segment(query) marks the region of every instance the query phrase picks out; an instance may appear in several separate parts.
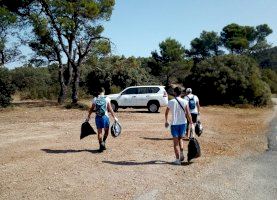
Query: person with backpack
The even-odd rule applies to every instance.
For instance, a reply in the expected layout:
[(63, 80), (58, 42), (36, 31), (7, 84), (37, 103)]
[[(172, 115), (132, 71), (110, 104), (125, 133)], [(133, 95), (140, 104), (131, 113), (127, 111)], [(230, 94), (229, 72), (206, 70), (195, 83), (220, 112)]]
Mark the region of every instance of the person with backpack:
[(188, 103), (190, 112), (192, 117), (192, 120), (194, 124), (197, 122), (197, 118), (199, 114), (200, 116), (200, 108), (199, 99), (196, 95), (192, 94), (192, 90), (191, 88), (187, 88), (186, 91), (186, 96), (184, 98)]
[(174, 94), (175, 98), (169, 101), (165, 113), (165, 128), (169, 127), (169, 123), (168, 118), (169, 111), (171, 111), (172, 115), (171, 125), (170, 126), (171, 134), (173, 138), (173, 145), (176, 159), (173, 164), (179, 165), (182, 163), (180, 162), (184, 160), (184, 155), (183, 151), (184, 147), (183, 143), (183, 139), (185, 132), (187, 124), (187, 118), (189, 122), (188, 128), (189, 126), (189, 131), (192, 125), (193, 126), (191, 117), (188, 106), (188, 102), (184, 100), (184, 99), (180, 97), (181, 93), (181, 91), (180, 87), (175, 87), (174, 90)]
[[(106, 149), (106, 140), (108, 136), (109, 132), (109, 124), (110, 124), (108, 112), (109, 111), (116, 122), (117, 121), (119, 120), (115, 117), (115, 115), (111, 106), (110, 100), (109, 98), (104, 96), (105, 91), (104, 88), (101, 88), (94, 98), (93, 98), (91, 107), (88, 114), (86, 121), (90, 121), (89, 120), (94, 109), (96, 114), (95, 117), (95, 121), (97, 129), (99, 144), (99, 152), (101, 152)], [(102, 140), (102, 132), (104, 128), (104, 136)]]

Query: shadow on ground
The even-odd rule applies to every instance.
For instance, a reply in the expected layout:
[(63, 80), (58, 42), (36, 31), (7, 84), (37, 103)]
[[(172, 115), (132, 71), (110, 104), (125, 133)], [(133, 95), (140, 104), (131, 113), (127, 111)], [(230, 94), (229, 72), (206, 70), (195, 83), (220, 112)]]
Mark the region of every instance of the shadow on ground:
[(164, 138), (150, 137), (139, 137), (146, 140), (162, 141), (165, 140), (172, 140), (172, 138)]
[(95, 153), (99, 153), (99, 151), (97, 150), (91, 150), (87, 149), (79, 150), (70, 149), (66, 150), (60, 150), (44, 149), (40, 149), (43, 151), (50, 154), (60, 154), (73, 153), (86, 152)]
[[(170, 162), (158, 160), (142, 162), (139, 162), (131, 160), (129, 161), (103, 161), (101, 162), (114, 165), (129, 166), (146, 165), (161, 165), (161, 164), (176, 165), (172, 162)], [(182, 163), (182, 166), (186, 166), (192, 164), (192, 162), (186, 162)]]
[[(146, 140), (162, 141), (167, 140), (172, 140), (172, 138), (163, 138), (149, 137), (139, 137)], [(189, 139), (187, 138), (183, 138), (184, 141), (189, 141)]]

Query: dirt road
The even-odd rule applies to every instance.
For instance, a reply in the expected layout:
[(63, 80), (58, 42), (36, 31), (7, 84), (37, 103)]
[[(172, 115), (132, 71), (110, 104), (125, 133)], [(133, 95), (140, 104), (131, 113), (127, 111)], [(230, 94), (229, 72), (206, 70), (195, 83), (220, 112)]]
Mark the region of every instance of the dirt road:
[[(98, 145), (96, 136), (90, 136), (80, 141), (79, 138), (80, 126), (87, 113), (79, 110), (68, 110), (50, 103), (25, 103), (8, 110), (1, 110), (0, 118), (0, 199), (154, 199), (242, 199), (250, 196), (240, 196), (244, 190), (248, 189), (243, 186), (244, 170), (237, 174), (232, 173), (237, 165), (232, 161), (246, 159), (250, 156), (257, 156), (262, 155), (267, 147), (266, 133), (269, 121), (264, 122), (273, 112), (269, 109), (248, 109), (213, 107), (204, 107), (202, 113), (202, 122), (205, 129), (203, 135), (199, 139), (202, 149), (202, 156), (189, 165), (185, 163), (181, 166), (172, 165), (174, 155), (170, 135), (164, 127), (164, 108), (157, 114), (151, 114), (141, 110), (128, 109), (119, 111), (117, 115), (123, 127), (123, 134), (117, 138), (108, 137), (107, 150), (103, 153), (97, 153)], [(270, 189), (276, 192), (276, 185), (269, 185)]]

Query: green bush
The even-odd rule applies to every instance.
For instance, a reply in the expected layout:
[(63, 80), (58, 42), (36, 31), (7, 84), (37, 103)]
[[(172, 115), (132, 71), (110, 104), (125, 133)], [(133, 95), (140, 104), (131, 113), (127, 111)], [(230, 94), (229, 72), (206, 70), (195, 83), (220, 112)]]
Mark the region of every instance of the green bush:
[(261, 69), (262, 75), (262, 80), (266, 82), (270, 87), (272, 93), (276, 94), (277, 92), (277, 72), (273, 70), (269, 69), (263, 69), (262, 71)]
[(15, 88), (13, 84), (12, 85), (11, 76), (9, 70), (5, 68), (0, 68), (0, 107), (6, 107), (11, 104), (12, 100), (12, 99), (11, 95), (14, 94), (15, 90)]
[(194, 93), (198, 95), (202, 104), (216, 104), (220, 105), (225, 104), (232, 104), (230, 105), (241, 104), (264, 105), (269, 104), (271, 95), (269, 85), (262, 80), (261, 79), (261, 74), (256, 62), (252, 59), (246, 56), (230, 55), (223, 56), (219, 56), (204, 60), (193, 67), (190, 75), (185, 79), (184, 84), (185, 87), (191, 87)]
[(84, 81), (86, 86), (88, 90), (88, 93), (94, 95), (97, 90), (101, 87), (105, 88), (106, 94), (116, 93), (129, 86), (138, 85), (157, 84), (157, 79), (149, 74), (147, 70), (141, 66), (140, 60), (133, 57), (128, 58), (122, 57), (115, 56), (101, 59), (96, 63), (96, 67), (92, 68), (90, 73), (86, 66), (84, 74), (87, 74)]
[(56, 76), (58, 72), (56, 68), (54, 71), (53, 67), (48, 68), (46, 67), (42, 67), (22, 66), (24, 67), (15, 68), (15, 69), (11, 71), (12, 75), (12, 81), (16, 87), (16, 88), (20, 95), (21, 99), (53, 99), (57, 98), (59, 89), (58, 81)]
[(120, 87), (113, 85), (111, 87), (111, 94), (116, 94), (120, 92), (121, 92), (122, 89)]

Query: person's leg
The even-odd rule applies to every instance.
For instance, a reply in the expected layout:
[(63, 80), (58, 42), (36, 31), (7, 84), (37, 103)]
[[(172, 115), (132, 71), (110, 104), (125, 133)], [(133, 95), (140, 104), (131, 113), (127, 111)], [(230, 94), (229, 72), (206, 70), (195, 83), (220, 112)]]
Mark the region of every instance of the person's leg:
[(103, 140), (105, 142), (108, 136), (109, 132), (109, 128), (104, 128), (104, 133), (105, 131), (104, 135)]
[(183, 148), (184, 144), (183, 146), (183, 137), (178, 137), (179, 146), (180, 150), (180, 161), (184, 161), (184, 157)]
[(104, 136), (103, 141), (105, 142), (108, 136), (109, 132), (109, 117), (107, 116), (103, 116), (103, 125), (105, 133)]
[(183, 161), (184, 159), (184, 155), (183, 151), (184, 147), (183, 138), (185, 134), (186, 130), (186, 124), (182, 124), (184, 125), (179, 125), (179, 138), (178, 136), (180, 151), (180, 161)]
[(102, 138), (102, 128), (98, 128), (97, 130), (98, 132), (98, 136), (99, 146), (99, 150), (101, 153), (104, 149), (105, 151), (105, 149)]
[(104, 122), (102, 117), (96, 116), (95, 120), (97, 129), (98, 136), (99, 146), (99, 150), (101, 153), (104, 149), (102, 137), (102, 130), (104, 127)]
[(107, 116), (103, 116), (103, 124), (104, 130), (103, 145), (103, 149), (106, 150), (106, 144), (105, 143), (109, 133), (109, 118)]
[(177, 165), (181, 164), (180, 157), (179, 146), (178, 131), (178, 125), (171, 125), (171, 132), (173, 139), (173, 146), (175, 154), (176, 159), (174, 163), (175, 164), (179, 164)]
[(177, 159), (179, 159), (180, 155), (179, 157), (180, 154), (179, 149), (179, 141), (178, 137), (173, 137), (173, 142), (174, 150), (176, 158)]

